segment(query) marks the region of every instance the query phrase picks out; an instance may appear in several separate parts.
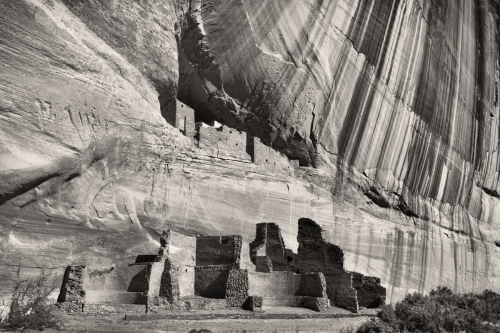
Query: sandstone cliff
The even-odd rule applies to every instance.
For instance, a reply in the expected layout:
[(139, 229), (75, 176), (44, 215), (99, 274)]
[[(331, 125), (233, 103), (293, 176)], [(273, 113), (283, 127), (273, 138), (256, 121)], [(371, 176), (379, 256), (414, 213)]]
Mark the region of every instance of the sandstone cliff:
[[(337, 0), (333, 1), (167, 0), (134, 1), (130, 0), (22, 0), (0, 2), (0, 297), (8, 301), (17, 272), (21, 277), (37, 274), (42, 267), (53, 274), (54, 287), (58, 289), (66, 266), (71, 264), (110, 267), (130, 262), (138, 254), (155, 253), (162, 229), (179, 229), (207, 235), (242, 234), (244, 241), (252, 241), (256, 223), (273, 221), (281, 227), (286, 247), (296, 250), (297, 219), (312, 218), (329, 232), (330, 242), (344, 249), (346, 269), (381, 278), (391, 302), (412, 291), (425, 292), (439, 285), (447, 285), (458, 291), (500, 289), (500, 193), (499, 176), (500, 4), (499, 0)], [(164, 117), (177, 105), (176, 98), (194, 109), (196, 121), (217, 121), (268, 147), (256, 151), (225, 154), (227, 146), (207, 147), (168, 124)], [(264, 150), (272, 159), (256, 163)]]

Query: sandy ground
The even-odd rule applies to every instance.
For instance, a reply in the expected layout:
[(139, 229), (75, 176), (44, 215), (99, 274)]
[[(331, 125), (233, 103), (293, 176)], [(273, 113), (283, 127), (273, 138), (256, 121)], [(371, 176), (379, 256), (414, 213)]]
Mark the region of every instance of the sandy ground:
[[(208, 330), (212, 332), (337, 332), (350, 327), (357, 327), (374, 315), (375, 311), (366, 310), (357, 315), (341, 309), (331, 308), (327, 312), (318, 313), (307, 309), (283, 307), (279, 308), (265, 309), (264, 313), (259, 314), (241, 310), (207, 311), (202, 311), (182, 313), (168, 313), (151, 316), (126, 316), (122, 315), (106, 316), (89, 316), (61, 315), (64, 323), (63, 332), (195, 332), (201, 330)], [(43, 332), (62, 332), (60, 331), (47, 329)]]

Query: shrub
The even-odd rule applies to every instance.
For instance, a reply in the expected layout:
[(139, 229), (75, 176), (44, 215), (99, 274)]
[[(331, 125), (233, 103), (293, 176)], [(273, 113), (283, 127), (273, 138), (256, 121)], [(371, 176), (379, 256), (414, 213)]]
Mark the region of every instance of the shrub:
[(60, 324), (60, 320), (56, 316), (54, 312), (54, 306), (48, 303), (48, 295), (50, 291), (47, 285), (48, 278), (43, 269), (41, 274), (37, 277), (25, 280), (18, 280), (16, 283), (9, 312), (5, 319), (1, 324), (2, 328), (15, 329), (32, 329), (41, 330), (45, 328), (59, 328)]
[(499, 328), (494, 326), (500, 324), (500, 294), (487, 290), (480, 294), (454, 294), (448, 287), (439, 287), (427, 296), (416, 293), (407, 295), (404, 300), (396, 304), (395, 309), (389, 305), (382, 308), (377, 315), (378, 320), (373, 319), (358, 328), (357, 333), (427, 332), (431, 333), (454, 332), (486, 333), (491, 332), (500, 332)]

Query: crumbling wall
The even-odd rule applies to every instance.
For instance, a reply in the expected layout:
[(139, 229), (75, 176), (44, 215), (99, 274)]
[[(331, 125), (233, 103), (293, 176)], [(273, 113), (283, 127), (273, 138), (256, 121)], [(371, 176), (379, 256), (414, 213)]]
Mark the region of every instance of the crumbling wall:
[(58, 299), (58, 302), (76, 302), (83, 303), (85, 299), (84, 278), (85, 266), (68, 266), (66, 269), (63, 281)]
[(213, 298), (226, 298), (226, 286), (231, 266), (227, 265), (208, 265), (206, 266), (195, 266), (195, 282), (194, 287), (195, 295), (204, 297)]
[[(325, 278), (327, 295), (332, 305), (344, 308), (356, 312), (359, 310), (359, 306), (366, 306), (366, 304), (371, 304), (380, 303), (381, 297), (385, 297), (385, 288), (381, 287), (379, 279), (363, 279), (362, 274), (349, 272), (344, 269), (344, 255), (342, 249), (335, 245), (326, 242), (325, 231), (317, 224), (312, 220), (305, 218), (299, 219), (298, 243), (299, 243), (298, 251), (294, 265), (298, 273), (318, 272), (322, 272)], [(359, 282), (355, 283), (353, 278), (354, 274)], [(360, 299), (358, 295), (359, 290), (362, 295)]]
[(293, 252), (285, 248), (285, 245), (281, 233), (280, 227), (274, 223), (260, 223), (256, 225), (256, 238), (250, 245), (251, 257), (256, 266), (256, 270), (259, 272), (286, 271), (294, 271), (293, 267), (288, 264), (293, 263), (293, 259), (289, 260), (286, 258), (293, 256)]
[(169, 303), (174, 302), (183, 297), (195, 295), (195, 288), (194, 284), (195, 278), (195, 272), (194, 267), (196, 263), (196, 237), (188, 236), (170, 230), (163, 233), (160, 239), (160, 250), (155, 262), (149, 265), (147, 273), (148, 301), (148, 306), (157, 305), (160, 301), (158, 299), (165, 298)]
[(66, 269), (62, 284), (58, 298), (58, 302), (59, 306), (63, 311), (71, 313), (72, 312), (78, 312), (82, 311), (85, 302), (85, 298), (86, 294), (84, 287), (84, 280), (85, 266), (68, 266)]
[(201, 124), (197, 124), (196, 128), (199, 148), (210, 151), (214, 157), (239, 160), (251, 162), (251, 156), (248, 154), (246, 149), (247, 139), (246, 133), (224, 126), (217, 128), (210, 126), (204, 126)]
[(375, 308), (385, 304), (386, 294), (386, 289), (380, 285), (381, 282), (379, 278), (375, 277), (365, 276), (359, 273), (353, 272), (353, 286), (357, 291), (358, 303), (360, 307)]
[(242, 236), (207, 236), (197, 237), (196, 242), (196, 266), (213, 265), (235, 265), (238, 269), (241, 258)]

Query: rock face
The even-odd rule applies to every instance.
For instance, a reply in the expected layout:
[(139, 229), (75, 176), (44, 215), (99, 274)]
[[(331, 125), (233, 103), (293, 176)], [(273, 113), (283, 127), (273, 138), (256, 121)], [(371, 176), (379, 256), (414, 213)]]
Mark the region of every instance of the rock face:
[[(387, 300), (393, 303), (412, 291), (426, 292), (441, 284), (460, 292), (489, 288), (499, 292), (500, 272), (499, 138), (500, 90), (499, 0), (319, 1), (182, 0), (118, 1), (21, 0), (0, 2), (0, 297), (8, 302), (18, 271), (21, 278), (38, 274), (43, 266), (52, 276), (56, 295), (69, 265), (91, 265), (105, 270), (134, 261), (135, 253), (156, 253), (161, 230), (169, 229), (204, 235), (237, 234), (247, 243), (254, 239), (255, 224), (272, 220), (280, 226), (285, 247), (297, 251), (298, 218), (313, 218), (326, 232), (324, 239), (344, 251), (344, 268), (379, 278), (387, 291)], [(192, 123), (216, 120), (224, 125), (221, 131), (204, 128), (193, 138)], [(192, 108), (194, 112), (179, 113), (175, 113), (179, 104)], [(202, 139), (221, 138), (215, 146)]]

